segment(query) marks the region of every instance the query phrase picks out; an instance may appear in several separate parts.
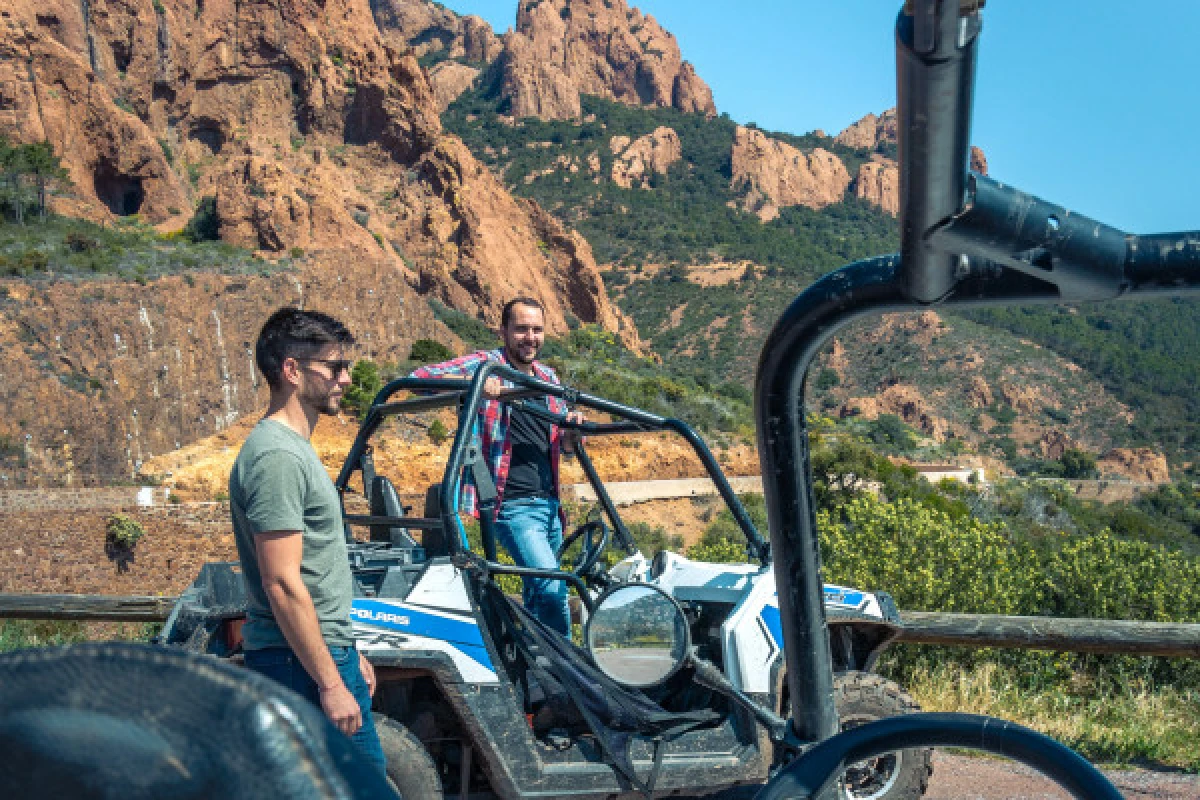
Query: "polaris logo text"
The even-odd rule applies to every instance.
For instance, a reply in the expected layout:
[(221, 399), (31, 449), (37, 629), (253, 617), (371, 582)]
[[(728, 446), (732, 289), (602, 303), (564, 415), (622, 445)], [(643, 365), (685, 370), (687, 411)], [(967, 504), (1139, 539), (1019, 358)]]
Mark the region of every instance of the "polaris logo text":
[(409, 616), (358, 608), (351, 608), (351, 616), (366, 621), (390, 623), (405, 626), (411, 625), (411, 621)]

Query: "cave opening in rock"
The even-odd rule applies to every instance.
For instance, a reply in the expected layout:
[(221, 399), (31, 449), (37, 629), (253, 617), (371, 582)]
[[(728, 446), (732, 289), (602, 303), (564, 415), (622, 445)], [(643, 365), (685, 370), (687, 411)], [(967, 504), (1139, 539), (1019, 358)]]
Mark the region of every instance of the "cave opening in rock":
[(94, 175), (94, 186), (97, 197), (115, 214), (122, 216), (130, 216), (138, 213), (145, 199), (145, 194), (141, 178), (121, 175), (107, 165), (100, 165)]
[(132, 60), (133, 52), (133, 41), (128, 41), (114, 40), (110, 43), (115, 67), (122, 74), (127, 71)]
[(225, 136), (217, 125), (201, 124), (193, 125), (188, 135), (190, 139), (199, 143), (209, 150), (210, 154), (214, 155), (218, 154), (224, 145)]

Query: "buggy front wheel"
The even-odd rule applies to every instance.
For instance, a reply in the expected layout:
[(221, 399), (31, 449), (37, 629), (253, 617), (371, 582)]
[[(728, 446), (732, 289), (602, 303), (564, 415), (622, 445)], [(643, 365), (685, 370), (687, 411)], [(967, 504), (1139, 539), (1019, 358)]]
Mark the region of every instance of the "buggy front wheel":
[(374, 721), (387, 763), (387, 776), (404, 800), (443, 800), (443, 791), (435, 764), (423, 745), (407, 728), (384, 715), (375, 713)]
[[(848, 800), (915, 800), (925, 793), (932, 771), (932, 750), (927, 748), (896, 751), (849, 765), (840, 783), (840, 796)], [(872, 673), (853, 671), (835, 674), (834, 695), (842, 731), (883, 718), (920, 711), (915, 701), (894, 682)]]
[[(932, 771), (932, 751), (929, 747), (896, 751), (849, 765), (838, 784), (840, 800), (916, 800), (925, 794)], [(839, 717), (840, 727), (843, 731), (884, 718), (920, 711), (919, 705), (894, 682), (872, 673), (849, 671), (834, 675), (834, 698)], [(790, 701), (785, 701), (781, 710), (783, 716), (790, 716)]]

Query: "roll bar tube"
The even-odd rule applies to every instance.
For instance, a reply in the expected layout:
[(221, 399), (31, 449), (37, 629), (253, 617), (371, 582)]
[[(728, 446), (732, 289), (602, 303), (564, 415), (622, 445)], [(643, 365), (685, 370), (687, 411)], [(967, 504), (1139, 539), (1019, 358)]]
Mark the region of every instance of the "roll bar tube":
[[(758, 532), (708, 447), (695, 431), (682, 420), (662, 417), (565, 386), (542, 381), (501, 363), (488, 361), (480, 365), (469, 383), (460, 413), (460, 420), (474, 420), (483, 400), (483, 386), (489, 376), (497, 376), (506, 379), (517, 387), (563, 398), (569, 403), (581, 405), (629, 420), (623, 423), (585, 423), (577, 425), (566, 422), (565, 417), (531, 409), (531, 413), (551, 419), (557, 424), (576, 428), (586, 434), (603, 434), (657, 430), (672, 430), (689, 442), (746, 536), (749, 548), (765, 567), (769, 562), (769, 547)], [(458, 499), (464, 454), (470, 442), (473, 425), (459, 424), (440, 488), (442, 516), (447, 531), (458, 530), (460, 541), (453, 544), (465, 548), (465, 532), (458, 519)]]
[(966, 173), (966, 158), (977, 38), (982, 27), (976, 2), (953, 0), (909, 0), (896, 25), (900, 185), (901, 253), (858, 261), (818, 280), (792, 302), (767, 338), (758, 364), (754, 404), (787, 667), (794, 734), (801, 742), (817, 742), (838, 733), (838, 719), (832, 692), (832, 668), (824, 605), (804, 397), (807, 370), (821, 345), (850, 320), (887, 311), (918, 310), (939, 303), (973, 305), (1081, 301), (1200, 292), (1200, 232), (1140, 236), (1128, 235), (984, 177)]

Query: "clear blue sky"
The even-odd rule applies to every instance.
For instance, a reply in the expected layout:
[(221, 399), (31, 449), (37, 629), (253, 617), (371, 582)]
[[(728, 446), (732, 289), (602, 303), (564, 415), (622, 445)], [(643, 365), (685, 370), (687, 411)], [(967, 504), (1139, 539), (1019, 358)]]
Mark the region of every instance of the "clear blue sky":
[[(973, 142), (984, 149), (993, 177), (1129, 232), (1200, 230), (1200, 7), (1200, 0), (1133, 2), (1126, 0), (992, 0), (986, 5), (976, 88)], [(742, 124), (751, 121), (768, 130), (804, 133), (820, 128), (832, 135), (868, 112), (879, 112), (895, 104), (894, 23), (900, 0), (635, 0), (634, 4), (677, 36), (683, 55), (712, 88), (718, 109)], [(444, 0), (457, 13), (482, 15), (501, 33), (515, 22), (516, 0)]]

